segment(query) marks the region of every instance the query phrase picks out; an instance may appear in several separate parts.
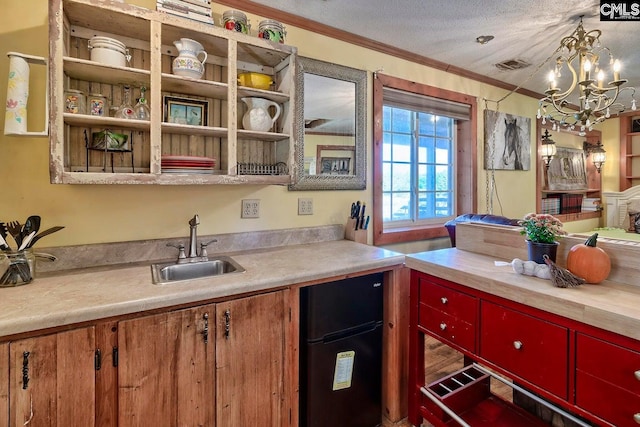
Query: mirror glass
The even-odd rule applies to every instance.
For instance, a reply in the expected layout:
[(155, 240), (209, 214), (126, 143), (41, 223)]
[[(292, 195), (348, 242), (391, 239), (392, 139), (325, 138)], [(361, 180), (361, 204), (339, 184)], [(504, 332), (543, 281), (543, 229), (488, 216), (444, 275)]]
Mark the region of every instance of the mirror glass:
[(301, 124), (296, 144), (294, 171), (294, 183), (288, 187), (292, 190), (321, 190), (364, 189), (366, 185), (366, 149), (365, 145), (366, 129), (365, 117), (366, 111), (366, 92), (367, 72), (312, 59), (300, 57), (296, 101), (296, 118)]

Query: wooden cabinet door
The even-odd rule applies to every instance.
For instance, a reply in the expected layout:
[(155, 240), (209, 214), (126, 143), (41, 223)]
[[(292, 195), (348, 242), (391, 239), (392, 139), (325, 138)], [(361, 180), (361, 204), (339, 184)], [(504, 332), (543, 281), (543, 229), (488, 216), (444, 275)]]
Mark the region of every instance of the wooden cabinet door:
[(216, 390), (217, 404), (216, 427), (271, 426), (283, 426), (288, 417), (283, 415), (284, 401), (284, 357), (285, 321), (285, 291), (280, 291), (216, 304), (216, 369), (217, 381)]
[(4, 343), (0, 345), (0, 426), (8, 426), (9, 422), (8, 420), (9, 410), (9, 343)]
[(93, 326), (45, 336), (25, 339), (10, 343), (9, 359), (10, 373), (9, 379), (10, 389), (10, 402), (9, 425), (16, 427), (26, 425), (30, 427), (49, 426), (61, 427), (81, 425), (85, 427), (95, 426), (95, 332)]
[(213, 426), (215, 405), (214, 386), (215, 380), (213, 323), (209, 332), (209, 324), (213, 319), (214, 305), (192, 308), (119, 322), (118, 333), (118, 347), (119, 351), (118, 376), (119, 425), (131, 427), (136, 426), (172, 427), (183, 426)]

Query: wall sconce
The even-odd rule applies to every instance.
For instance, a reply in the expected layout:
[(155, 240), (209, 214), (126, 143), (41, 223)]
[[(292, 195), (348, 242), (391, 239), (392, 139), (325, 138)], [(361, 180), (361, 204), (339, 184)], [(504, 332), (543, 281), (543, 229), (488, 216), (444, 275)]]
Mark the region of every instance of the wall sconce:
[(556, 153), (556, 148), (555, 141), (552, 140), (550, 135), (547, 129), (545, 129), (545, 132), (541, 139), (541, 143), (540, 154), (546, 168), (548, 170), (551, 161)]
[(593, 154), (592, 160), (595, 167), (599, 174), (603, 165), (606, 160), (606, 151), (602, 148), (602, 144), (599, 140), (596, 144), (592, 144), (584, 140), (583, 145), (583, 149), (587, 158), (591, 154)]

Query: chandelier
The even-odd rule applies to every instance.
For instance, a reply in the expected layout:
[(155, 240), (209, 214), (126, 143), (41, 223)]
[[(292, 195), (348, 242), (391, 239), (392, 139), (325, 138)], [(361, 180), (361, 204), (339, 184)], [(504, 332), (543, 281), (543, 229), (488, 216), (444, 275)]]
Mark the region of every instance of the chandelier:
[[(549, 73), (548, 88), (545, 92), (545, 97), (539, 100), (538, 117), (544, 125), (548, 119), (552, 124), (552, 130), (577, 130), (582, 133), (593, 129), (593, 125), (603, 122), (613, 114), (618, 114), (625, 110), (625, 106), (617, 100), (620, 93), (625, 90), (632, 90), (631, 110), (636, 110), (635, 87), (621, 87), (628, 81), (620, 77), (620, 61), (613, 58), (609, 49), (600, 45), (601, 31), (597, 29), (587, 32), (583, 29), (582, 16), (576, 30), (570, 35), (563, 38), (553, 55), (558, 54), (554, 69)], [(601, 62), (601, 55), (608, 56), (606, 65)], [(562, 75), (566, 72), (570, 73), (570, 79)], [(566, 90), (560, 87), (564, 83), (568, 84)]]

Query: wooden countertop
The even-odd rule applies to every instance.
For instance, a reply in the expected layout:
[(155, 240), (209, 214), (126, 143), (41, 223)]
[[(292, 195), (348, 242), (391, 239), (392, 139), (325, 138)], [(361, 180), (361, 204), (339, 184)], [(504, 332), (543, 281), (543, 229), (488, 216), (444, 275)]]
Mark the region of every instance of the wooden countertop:
[(227, 275), (163, 285), (152, 285), (150, 263), (89, 269), (53, 274), (48, 277), (38, 277), (31, 283), (23, 286), (0, 289), (0, 337), (149, 310), (284, 287), (296, 284), (375, 269), (390, 269), (404, 263), (404, 255), (392, 251), (343, 240), (289, 246), (230, 254), (247, 271)]
[[(520, 303), (609, 331), (640, 340), (640, 287), (611, 281), (606, 281), (597, 285), (586, 284), (575, 288), (558, 288), (553, 286), (551, 281), (517, 274), (510, 266), (496, 266), (494, 260), (508, 261), (512, 259), (499, 258), (458, 249), (452, 248), (408, 255), (405, 261), (407, 267)], [(502, 252), (508, 256), (509, 252)]]

